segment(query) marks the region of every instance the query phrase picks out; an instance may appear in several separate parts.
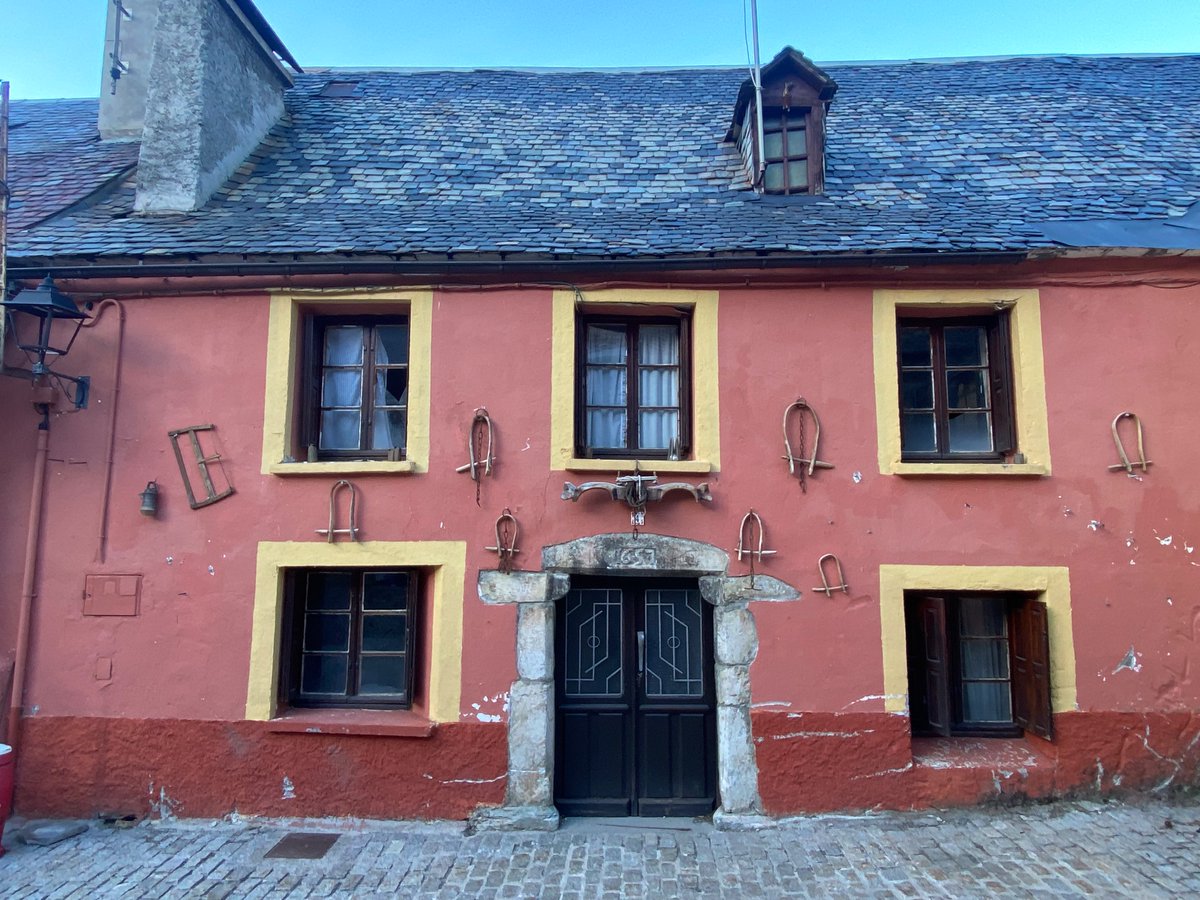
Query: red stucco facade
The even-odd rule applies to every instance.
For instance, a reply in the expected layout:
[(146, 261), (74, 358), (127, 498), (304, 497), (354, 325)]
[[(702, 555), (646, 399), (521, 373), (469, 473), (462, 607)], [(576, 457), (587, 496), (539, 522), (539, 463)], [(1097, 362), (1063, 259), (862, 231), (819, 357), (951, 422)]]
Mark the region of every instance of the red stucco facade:
[[(1192, 462), (1200, 431), (1192, 409), (1200, 347), (1200, 267), (1195, 262), (1112, 261), (990, 267), (689, 274), (639, 287), (719, 290), (720, 471), (681, 479), (712, 484), (711, 506), (674, 497), (650, 508), (645, 530), (733, 549), (747, 508), (761, 514), (774, 555), (757, 568), (803, 591), (799, 602), (752, 604), (761, 645), (751, 671), (753, 729), (763, 807), (771, 815), (832, 809), (903, 808), (1195, 785), (1200, 777), (1200, 690), (1194, 672), (1200, 637), (1200, 494)], [(519, 568), (537, 570), (540, 548), (588, 535), (630, 530), (628, 508), (592, 496), (570, 504), (559, 499), (562, 482), (612, 477), (550, 469), (552, 287), (446, 285), (433, 288), (429, 472), (356, 476), (364, 541), (466, 541), (460, 721), (439, 723), (426, 735), (281, 732), (270, 723), (245, 721), (258, 543), (322, 541), (332, 477), (286, 477), (261, 473), (269, 290), (282, 282), (196, 279), (60, 282), (76, 298), (118, 297), (126, 313), (120, 397), (113, 394), (116, 317), (109, 314), (81, 336), (63, 369), (93, 376), (93, 404), (84, 412), (54, 415), (16, 805), (25, 815), (89, 815), (97, 812), (458, 817), (503, 798), (506, 772), (505, 695), (516, 675), (514, 608), (484, 605), (474, 593), (478, 571), (495, 568), (494, 518), (508, 506), (521, 523)], [(1052, 474), (1045, 476), (897, 476), (879, 472), (871, 292), (896, 288), (1019, 288), (1039, 291)], [(880, 565), (1068, 567), (1077, 709), (1055, 714), (1055, 738), (913, 740), (905, 712), (886, 712), (879, 598)], [(35, 418), (20, 381), (0, 385), (2, 501), (10, 517), (0, 542), (0, 590), (19, 596)], [(167, 430), (212, 421), (235, 495), (206, 509), (187, 508)], [(821, 413), (821, 456), (837, 467), (816, 473), (803, 494), (781, 458), (780, 414), (801, 393)], [(85, 617), (81, 597), (86, 574), (142, 574), (141, 606), (137, 617)], [(498, 465), (480, 491), (461, 473), (472, 410), (485, 405), (496, 424)], [(1108, 469), (1117, 460), (1109, 424), (1124, 409), (1141, 417), (1152, 467), (1139, 479)], [(117, 402), (106, 559), (97, 558), (109, 409)], [(838, 554), (851, 590), (828, 597), (812, 590), (821, 554)], [(137, 495), (154, 478), (163, 490), (158, 518), (139, 516)], [(0, 604), (0, 655), (11, 653), (16, 604)]]

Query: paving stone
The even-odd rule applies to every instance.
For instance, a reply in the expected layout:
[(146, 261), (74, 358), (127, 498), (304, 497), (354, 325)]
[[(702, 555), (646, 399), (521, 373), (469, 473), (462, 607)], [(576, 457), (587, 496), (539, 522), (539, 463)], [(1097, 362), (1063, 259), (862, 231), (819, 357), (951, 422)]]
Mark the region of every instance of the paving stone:
[[(574, 819), (558, 832), (466, 834), (459, 823), (317, 821), (302, 824), (265, 821), (144, 823), (127, 831), (97, 827), (69, 842), (46, 848), (15, 843), (0, 863), (0, 894), (4, 897), (172, 897), (223, 898), (362, 896), (397, 893), (415, 897), (734, 897), (823, 896), (900, 897), (1020, 895), (1038, 897), (1135, 895), (1143, 898), (1197, 893), (1200, 888), (1200, 801), (1056, 805), (1017, 810), (979, 810), (852, 817), (815, 816), (781, 821), (776, 828), (757, 832), (720, 832), (703, 822), (631, 834), (619, 827)], [(339, 840), (323, 860), (267, 860), (262, 857), (291, 828), (339, 832)]]

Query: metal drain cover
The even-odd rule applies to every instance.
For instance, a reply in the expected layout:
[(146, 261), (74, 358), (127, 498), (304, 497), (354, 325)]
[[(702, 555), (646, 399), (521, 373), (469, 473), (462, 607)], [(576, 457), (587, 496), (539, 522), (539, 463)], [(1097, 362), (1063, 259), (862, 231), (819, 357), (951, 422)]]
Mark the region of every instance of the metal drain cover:
[(304, 833), (298, 832), (288, 834), (280, 840), (266, 853), (264, 858), (295, 859), (322, 859), (337, 840), (340, 835), (324, 833)]

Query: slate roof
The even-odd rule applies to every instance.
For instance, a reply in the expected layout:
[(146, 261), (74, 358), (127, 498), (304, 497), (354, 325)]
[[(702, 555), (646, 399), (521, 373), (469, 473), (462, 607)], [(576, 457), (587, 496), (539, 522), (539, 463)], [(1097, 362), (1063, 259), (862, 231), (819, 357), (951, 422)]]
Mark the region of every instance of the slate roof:
[[(826, 192), (819, 198), (763, 198), (749, 190), (734, 147), (722, 142), (745, 69), (656, 71), (326, 71), (300, 75), (286, 99), (287, 116), (203, 210), (179, 216), (132, 216), (133, 175), (81, 206), (30, 228), (49, 209), (78, 198), (133, 161), (134, 145), (99, 143), (94, 126), (95, 101), (17, 101), (13, 136), (16, 228), (10, 254), (23, 259), (383, 254), (419, 258), (454, 256), (633, 258), (780, 252), (805, 254), (1023, 251), (1058, 246), (1042, 229), (1045, 222), (1125, 219), (1148, 220), (1181, 215), (1200, 199), (1200, 57), (1070, 57), (823, 65), (840, 86), (828, 119)], [(319, 96), (327, 81), (359, 80), (357, 96), (342, 99)]]

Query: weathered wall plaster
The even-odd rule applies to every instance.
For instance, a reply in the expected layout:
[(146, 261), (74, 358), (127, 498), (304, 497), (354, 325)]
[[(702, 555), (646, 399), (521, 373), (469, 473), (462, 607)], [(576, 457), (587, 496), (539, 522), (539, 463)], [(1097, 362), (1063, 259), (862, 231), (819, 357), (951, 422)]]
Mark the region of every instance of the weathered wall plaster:
[[(724, 287), (720, 292), (721, 470), (673, 477), (712, 483), (713, 505), (672, 498), (649, 509), (646, 530), (728, 550), (747, 507), (762, 514), (774, 555), (757, 566), (760, 573), (806, 590), (817, 583), (816, 558), (833, 551), (843, 560), (849, 593), (807, 593), (804, 603), (752, 603), (759, 650), (747, 669), (760, 798), (766, 811), (975, 801), (993, 790), (991, 776), (968, 776), (914, 762), (901, 697), (887, 697), (881, 641), (880, 568), (885, 565), (1059, 567), (1070, 570), (1076, 711), (1056, 715), (1055, 766), (1053, 778), (1031, 775), (1022, 789), (1031, 795), (1094, 789), (1100, 758), (1102, 791), (1196, 782), (1187, 718), (1199, 708), (1200, 605), (1194, 598), (1200, 497), (1183, 467), (1200, 441), (1188, 380), (1147, 359), (1200, 359), (1200, 288), (1064, 287), (1072, 271), (1025, 268), (997, 274), (928, 269), (918, 273), (932, 284), (995, 276), (1039, 288), (1052, 476), (1018, 478), (885, 476), (878, 473), (870, 286)], [(263, 291), (212, 296), (233, 283), (188, 281), (169, 286), (188, 295), (126, 296), (125, 366), (118, 413), (107, 563), (95, 562), (115, 333), (109, 321), (82, 336), (61, 368), (93, 376), (93, 408), (53, 418), (44, 533), (54, 536), (54, 562), (41, 568), (32, 637), (27, 751), (20, 775), (29, 812), (146, 794), (147, 775), (112, 749), (69, 764), (84, 787), (55, 799), (63, 745), (138, 746), (141, 761), (187, 760), (195, 740), (214, 761), (203, 773), (246, 812), (273, 810), (284, 773), (306, 801), (304, 761), (328, 736), (279, 735), (261, 739), (288, 764), (264, 773), (258, 794), (231, 746), (206, 738), (212, 728), (245, 730), (257, 542), (322, 542), (314, 531), (326, 524), (329, 478), (288, 478), (262, 473), (268, 295)], [(518, 610), (479, 602), (471, 585), (495, 565), (493, 519), (507, 504), (521, 523), (519, 567), (539, 569), (538, 548), (568, 543), (583, 534), (629, 533), (629, 509), (593, 494), (572, 505), (557, 499), (567, 472), (548, 471), (550, 419), (552, 291), (432, 291), (428, 473), (358, 477), (364, 541), (462, 541), (465, 545), (460, 714), (491, 749), (488, 766), (451, 773), (420, 795), (432, 815), (463, 815), (480, 803), (500, 803), (508, 786), (504, 704), (470, 705), (506, 693), (518, 678)], [(204, 510), (188, 510), (166, 433), (170, 428), (212, 421), (236, 495)], [(26, 510), (35, 421), (24, 382), (4, 378), (0, 391), (1, 497), (9, 509)], [(779, 415), (800, 388), (822, 417), (821, 455), (837, 468), (818, 472), (803, 495), (782, 461)], [(85, 574), (144, 573), (140, 615), (121, 619), (84, 617), (81, 594)], [(1141, 415), (1154, 467), (1138, 480), (1106, 470), (1116, 457), (1107, 426), (1126, 407)], [(485, 404), (498, 426), (497, 467), (479, 486), (452, 470), (464, 462), (464, 435), (474, 407)], [(19, 596), (24, 532), (17, 526), (0, 535), (0, 588)], [(369, 784), (330, 779), (326, 801), (348, 813), (378, 810)], [(372, 759), (403, 757), (418, 740), (392, 736), (353, 742)], [(139, 516), (136, 495), (154, 477), (164, 491), (157, 519)], [(199, 777), (182, 791), (160, 778), (188, 816), (204, 788)], [(0, 603), (0, 654), (11, 652), (13, 606)], [(1171, 277), (1196, 277), (1196, 262), (1171, 263)], [(1113, 670), (1133, 645), (1141, 670)], [(773, 739), (799, 730), (841, 732), (840, 736)], [(795, 360), (789, 381), (762, 360)], [(742, 689), (738, 670), (720, 678), (732, 695)], [(111, 293), (145, 291), (144, 283), (112, 283)], [(110, 681), (95, 678), (100, 658), (113, 661)], [(176, 723), (153, 739), (145, 721)], [(1130, 264), (1126, 275), (1154, 275), (1149, 263)], [(63, 282), (67, 292), (96, 291), (92, 284)], [(748, 565), (732, 561), (728, 575), (747, 575)], [(478, 711), (502, 717), (498, 723), (478, 722)]]

